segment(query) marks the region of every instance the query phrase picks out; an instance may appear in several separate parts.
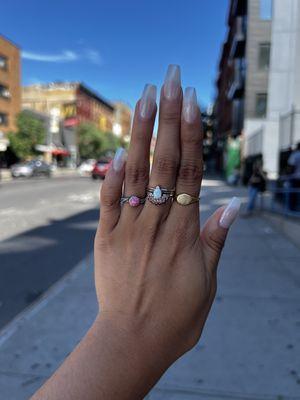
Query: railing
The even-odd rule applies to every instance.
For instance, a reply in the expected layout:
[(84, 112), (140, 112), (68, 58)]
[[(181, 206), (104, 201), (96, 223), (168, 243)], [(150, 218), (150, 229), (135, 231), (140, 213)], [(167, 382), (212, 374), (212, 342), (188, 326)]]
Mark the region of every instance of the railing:
[[(300, 188), (291, 188), (289, 187), (279, 188), (272, 187), (262, 195), (261, 200), (261, 209), (280, 214), (285, 216), (294, 217), (300, 218)], [(296, 210), (293, 210), (293, 205), (295, 206)]]
[(300, 110), (291, 109), (291, 111), (285, 114), (280, 117), (280, 150), (285, 150), (290, 148), (296, 145), (300, 140)]

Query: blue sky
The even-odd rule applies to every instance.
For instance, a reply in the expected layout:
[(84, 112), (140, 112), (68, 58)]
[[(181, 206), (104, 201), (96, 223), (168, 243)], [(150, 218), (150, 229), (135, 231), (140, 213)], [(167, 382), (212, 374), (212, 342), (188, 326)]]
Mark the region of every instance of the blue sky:
[(138, 98), (145, 83), (152, 83), (161, 86), (168, 63), (181, 64), (183, 85), (196, 87), (201, 103), (208, 104), (214, 97), (214, 84), (221, 44), (225, 37), (228, 0), (53, 0), (49, 1), (31, 0), (12, 0), (1, 2), (1, 23), (0, 32), (18, 44), (22, 49), (23, 54), (22, 71), (23, 84), (27, 84), (57, 80), (76, 80), (84, 82), (105, 97), (112, 100), (121, 99), (133, 106)]

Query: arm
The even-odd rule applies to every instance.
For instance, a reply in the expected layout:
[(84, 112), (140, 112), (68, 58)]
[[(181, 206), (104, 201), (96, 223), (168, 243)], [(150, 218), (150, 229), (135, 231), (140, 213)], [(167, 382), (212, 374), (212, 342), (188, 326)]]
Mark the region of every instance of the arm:
[(228, 230), (238, 213), (239, 201), (234, 198), (227, 207), (218, 209), (200, 230), (199, 204), (197, 200), (184, 205), (178, 201), (167, 200), (164, 204), (156, 205), (149, 200), (134, 207), (127, 202), (120, 208), (123, 184), (125, 182), (125, 196), (135, 195), (144, 199), (148, 181), (150, 187), (176, 188), (177, 195), (184, 193), (198, 199), (202, 176), (202, 132), (201, 119), (195, 91), (189, 87), (182, 96), (179, 67), (170, 66), (161, 92), (159, 129), (152, 170), (149, 177), (149, 153), (156, 112), (156, 90), (154, 86), (148, 85), (136, 107), (128, 159), (125, 167), (125, 153), (121, 150), (117, 151), (111, 168), (108, 173), (101, 190), (101, 217), (95, 240), (95, 277), (96, 289), (101, 311), (87, 335), (54, 375), (34, 396), (33, 400), (51, 399), (118, 400), (141, 400), (170, 365), (198, 342), (215, 295), (217, 265)]

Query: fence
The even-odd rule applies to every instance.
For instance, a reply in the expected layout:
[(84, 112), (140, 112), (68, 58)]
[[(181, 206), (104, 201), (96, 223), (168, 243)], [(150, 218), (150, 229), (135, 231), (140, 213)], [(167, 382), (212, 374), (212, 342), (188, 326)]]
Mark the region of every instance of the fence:
[(285, 114), (280, 117), (280, 150), (285, 150), (290, 148), (296, 145), (300, 140), (300, 110), (291, 109), (291, 111)]

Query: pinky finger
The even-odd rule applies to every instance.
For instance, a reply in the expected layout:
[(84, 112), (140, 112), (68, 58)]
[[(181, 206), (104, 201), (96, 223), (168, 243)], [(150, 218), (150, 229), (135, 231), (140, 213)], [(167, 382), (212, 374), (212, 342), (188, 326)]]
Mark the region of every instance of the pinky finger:
[(112, 231), (118, 222), (120, 215), (121, 210), (120, 201), (122, 194), (122, 190), (125, 172), (125, 168), (124, 167), (126, 159), (126, 152), (124, 148), (119, 148), (116, 153), (111, 166), (108, 171), (101, 189), (100, 202), (100, 228), (107, 232)]

